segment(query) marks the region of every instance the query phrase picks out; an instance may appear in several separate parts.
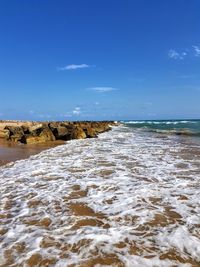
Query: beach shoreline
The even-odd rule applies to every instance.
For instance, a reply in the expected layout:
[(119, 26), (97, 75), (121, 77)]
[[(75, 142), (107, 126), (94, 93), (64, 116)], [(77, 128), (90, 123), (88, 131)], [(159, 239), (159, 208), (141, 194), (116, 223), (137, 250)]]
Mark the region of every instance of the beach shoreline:
[(27, 121), (5, 120), (0, 120), (0, 166), (1, 166), (14, 161), (27, 158), (32, 155), (39, 153), (44, 150), (63, 144), (67, 141), (74, 139), (96, 138), (100, 132), (101, 133), (111, 130), (111, 125), (117, 125), (117, 123), (112, 121), (68, 121), (56, 122), (52, 121), (46, 122)]
[(9, 163), (14, 162), (18, 160), (25, 159), (29, 158), (32, 155), (38, 154), (44, 150), (52, 148), (56, 146), (64, 144), (65, 142), (60, 140), (47, 142), (43, 143), (34, 144), (26, 145), (7, 141), (2, 138), (0, 138), (0, 167)]
[[(105, 132), (95, 139), (73, 140), (55, 148), (46, 150), (27, 159), (15, 162), (2, 167), (0, 172), (2, 209), (0, 215), (1, 224), (0, 231), (1, 240), (0, 245), (2, 253), (0, 261), (5, 266), (16, 264), (20, 266), (33, 264), (43, 266), (45, 262), (50, 262), (57, 266), (67, 266), (71, 264), (85, 266), (104, 265), (108, 263), (113, 266), (132, 266), (132, 262), (137, 266), (198, 266), (200, 245), (197, 222), (199, 221), (198, 199), (199, 191), (199, 169), (200, 145), (197, 139), (191, 140), (183, 136), (176, 138), (172, 136), (164, 137), (151, 132), (143, 131), (130, 127), (116, 127), (110, 132)], [(30, 145), (20, 145), (25, 148)], [(94, 255), (94, 247), (97, 254)]]

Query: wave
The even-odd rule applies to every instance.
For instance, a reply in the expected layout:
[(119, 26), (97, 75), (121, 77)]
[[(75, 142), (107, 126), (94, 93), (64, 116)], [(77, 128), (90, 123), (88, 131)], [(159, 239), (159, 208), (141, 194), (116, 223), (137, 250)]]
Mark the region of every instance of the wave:
[(165, 134), (183, 135), (186, 136), (200, 136), (200, 120), (178, 120), (158, 121), (160, 120), (154, 121), (148, 121), (142, 120), (144, 121), (129, 120), (131, 121), (123, 121), (122, 123), (126, 126), (134, 128), (138, 128), (147, 131)]
[(200, 136), (200, 132), (196, 132), (190, 131), (186, 129), (178, 130), (168, 130), (150, 129), (148, 131), (150, 132), (154, 132), (164, 134), (178, 135), (189, 136)]
[(180, 124), (187, 124), (185, 123), (193, 124), (200, 123), (197, 121), (193, 121), (183, 120), (181, 121), (121, 121), (122, 123), (129, 124), (164, 124), (168, 125), (173, 124), (173, 125)]

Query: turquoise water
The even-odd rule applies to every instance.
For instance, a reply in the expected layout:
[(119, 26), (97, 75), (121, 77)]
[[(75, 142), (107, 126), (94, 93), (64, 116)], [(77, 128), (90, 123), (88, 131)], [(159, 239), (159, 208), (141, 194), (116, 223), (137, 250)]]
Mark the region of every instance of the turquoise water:
[(138, 120), (128, 120), (126, 121), (122, 121), (126, 126), (134, 128), (138, 128), (143, 129), (147, 131), (161, 133), (181, 135), (196, 136), (200, 137), (200, 120), (142, 120), (144, 121)]

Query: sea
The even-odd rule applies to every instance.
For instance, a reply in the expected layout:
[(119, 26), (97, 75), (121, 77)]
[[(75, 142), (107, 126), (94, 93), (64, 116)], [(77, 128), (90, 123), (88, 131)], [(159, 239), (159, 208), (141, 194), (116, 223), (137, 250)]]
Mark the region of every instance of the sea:
[(0, 267), (10, 266), (15, 267), (19, 266), (94, 267), (104, 267), (108, 266), (121, 267), (145, 267), (200, 266), (200, 120), (136, 121), (121, 121), (120, 125), (94, 139), (75, 140), (69, 141), (64, 144), (44, 151), (27, 159), (16, 161), (0, 167)]

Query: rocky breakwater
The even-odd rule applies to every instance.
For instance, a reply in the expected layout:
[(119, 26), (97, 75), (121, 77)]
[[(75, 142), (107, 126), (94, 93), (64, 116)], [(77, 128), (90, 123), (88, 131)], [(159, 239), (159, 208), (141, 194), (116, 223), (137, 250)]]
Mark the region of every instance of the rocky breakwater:
[(73, 122), (65, 122), (67, 121), (59, 122), (28, 122), (4, 121), (0, 121), (0, 138), (3, 138), (9, 141), (22, 143), (26, 144), (30, 144), (41, 143), (49, 141), (61, 140), (68, 141), (66, 140), (79, 139), (92, 138), (97, 137), (99, 133), (102, 133), (111, 129), (111, 126), (118, 125), (115, 121), (95, 121)]

